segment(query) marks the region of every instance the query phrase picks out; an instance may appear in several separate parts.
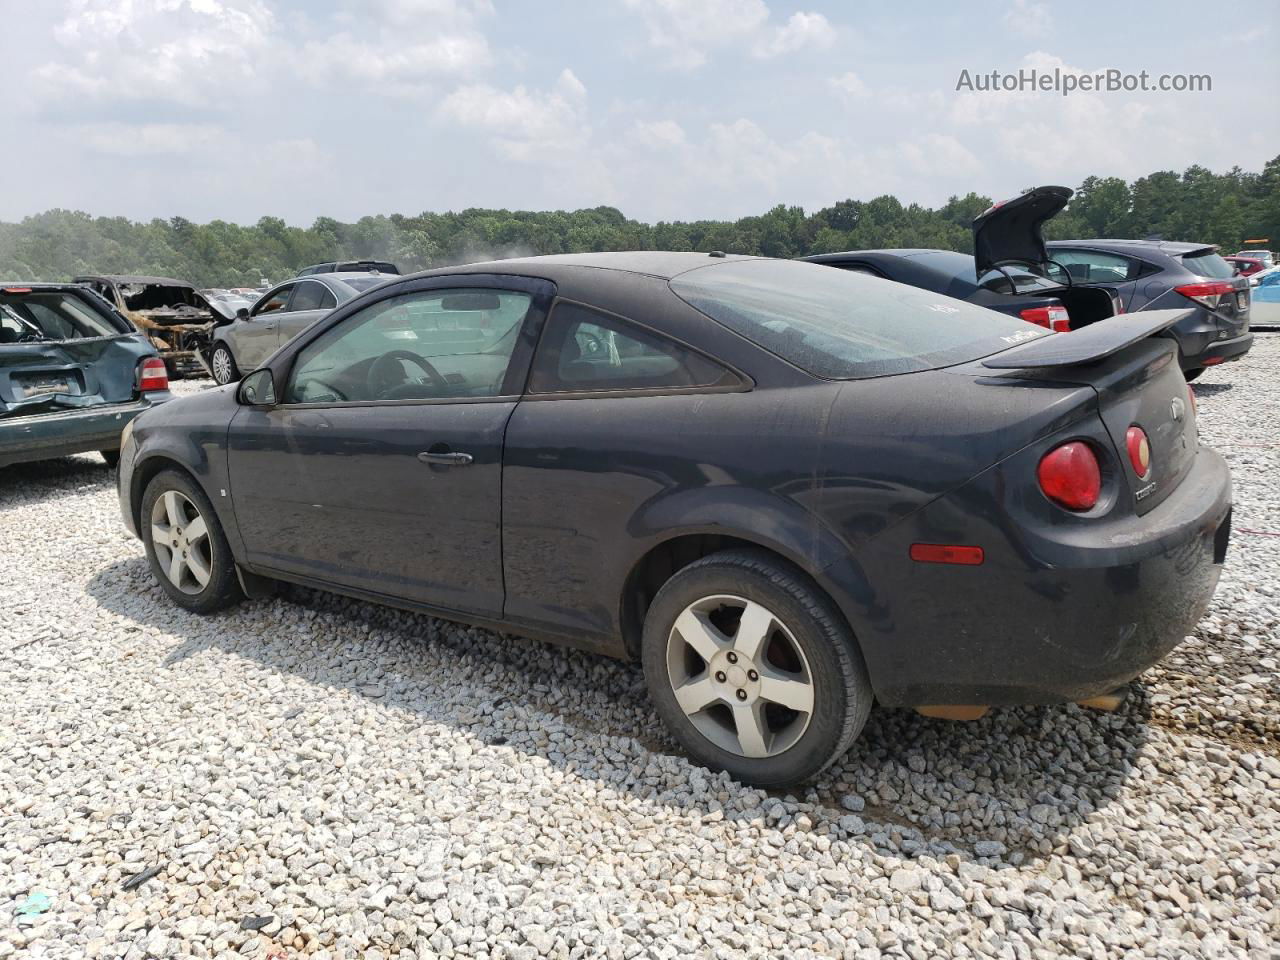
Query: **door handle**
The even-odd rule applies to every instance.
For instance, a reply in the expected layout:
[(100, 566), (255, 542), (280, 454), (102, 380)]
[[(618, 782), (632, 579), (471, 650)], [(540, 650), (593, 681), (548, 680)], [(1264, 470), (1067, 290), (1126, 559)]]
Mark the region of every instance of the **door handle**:
[(473, 463), (472, 455), (460, 452), (428, 452), (420, 452), (417, 457), (422, 463), (452, 466), (465, 466)]

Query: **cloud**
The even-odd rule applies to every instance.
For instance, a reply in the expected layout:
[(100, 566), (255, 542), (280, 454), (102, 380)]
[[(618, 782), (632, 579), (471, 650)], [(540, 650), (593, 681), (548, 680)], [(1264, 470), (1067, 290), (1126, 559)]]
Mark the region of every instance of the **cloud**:
[(1014, 0), (1013, 6), (1005, 13), (1003, 20), (1007, 28), (1015, 34), (1027, 38), (1042, 38), (1050, 35), (1053, 27), (1053, 18), (1047, 4), (1041, 0)]
[(829, 78), (827, 84), (833, 89), (845, 100), (854, 100), (863, 99), (869, 96), (869, 91), (864, 81), (855, 73), (851, 71), (836, 77)]
[(834, 31), (826, 17), (819, 13), (797, 12), (782, 26), (772, 25), (769, 7), (761, 0), (624, 0), (625, 6), (639, 15), (644, 23), (649, 44), (666, 55), (666, 67), (691, 71), (703, 65), (713, 51), (729, 48), (749, 50), (754, 58), (767, 59), (794, 53), (807, 47), (824, 48), (833, 44)]
[(835, 33), (826, 17), (819, 13), (796, 12), (784, 26), (767, 31), (755, 44), (753, 52), (756, 57), (766, 59), (793, 53), (808, 47), (819, 49), (829, 48), (834, 43)]
[(502, 154), (513, 160), (528, 161), (541, 159), (553, 161), (565, 152), (581, 147), (590, 139), (590, 128), (587, 118), (585, 87), (572, 71), (567, 68), (562, 71), (553, 87), (546, 91), (531, 90), (520, 84), (511, 90), (503, 90), (487, 84), (477, 84), (460, 87), (444, 99), (439, 109), (440, 116), (463, 126), (485, 131)]
[(486, 37), (478, 33), (441, 34), (423, 42), (396, 42), (390, 36), (373, 43), (342, 32), (324, 40), (306, 43), (298, 60), (298, 73), (314, 82), (357, 82), (372, 90), (387, 94), (412, 95), (431, 89), (439, 81), (473, 74), (491, 64), (492, 57)]
[(629, 132), (629, 138), (638, 145), (649, 149), (684, 145), (686, 141), (685, 130), (673, 120), (659, 120), (657, 121), (636, 121)]
[(253, 77), (276, 20), (262, 0), (104, 0), (71, 0), (66, 13), (53, 29), (54, 48), (61, 47), (58, 57), (37, 67), (32, 84), (43, 101), (75, 100), (168, 102), (197, 106)]
[(135, 124), (113, 122), (77, 124), (65, 132), (64, 140), (103, 154), (125, 157), (186, 156), (215, 147), (226, 134), (219, 126), (204, 124), (156, 123)]

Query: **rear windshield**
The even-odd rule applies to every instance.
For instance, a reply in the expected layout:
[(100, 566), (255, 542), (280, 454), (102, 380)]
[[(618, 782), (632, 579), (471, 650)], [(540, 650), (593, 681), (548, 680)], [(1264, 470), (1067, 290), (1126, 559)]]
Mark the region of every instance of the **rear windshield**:
[(34, 289), (29, 292), (21, 292), (21, 288), (2, 288), (0, 292), (0, 344), (10, 343), (59, 341), (112, 336), (132, 332), (128, 325), (104, 304), (99, 305), (86, 293)]
[[(965, 298), (975, 292), (979, 287), (1001, 293), (1038, 291), (1059, 289), (1061, 285), (1019, 266), (1006, 265), (1000, 270), (989, 271), (980, 280), (976, 275), (976, 262), (973, 256), (951, 251), (934, 250), (905, 254), (904, 259), (915, 261), (949, 278), (943, 290), (950, 297)], [(1011, 280), (1015, 290), (1010, 289)]]
[(356, 291), (362, 292), (387, 280), (383, 277), (371, 277), (367, 278), (352, 278), (343, 280), (342, 282)]
[(1235, 273), (1234, 267), (1215, 252), (1209, 251), (1197, 251), (1182, 257), (1183, 264), (1194, 274), (1201, 277), (1224, 279), (1233, 277)]
[(932, 292), (844, 270), (795, 261), (759, 260), (734, 262), (694, 269), (671, 280), (671, 289), (689, 304), (765, 349), (824, 379), (859, 379), (932, 369), (987, 356), (1050, 332), (1020, 320)]
[(337, 272), (369, 270), (374, 270), (384, 273), (399, 274), (398, 268), (393, 264), (389, 262), (362, 261), (341, 264), (337, 268)]

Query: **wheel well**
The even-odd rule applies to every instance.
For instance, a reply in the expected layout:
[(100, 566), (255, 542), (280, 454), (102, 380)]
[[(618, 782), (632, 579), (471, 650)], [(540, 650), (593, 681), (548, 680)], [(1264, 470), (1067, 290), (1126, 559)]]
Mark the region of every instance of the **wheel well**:
[(784, 563), (794, 567), (793, 562), (781, 554), (746, 539), (716, 534), (693, 534), (673, 538), (654, 547), (638, 561), (627, 578), (622, 601), (621, 618), (622, 634), (625, 648), (632, 657), (639, 657), (644, 620), (651, 602), (661, 588), (676, 572), (708, 555), (729, 549), (749, 549), (771, 553)]
[(174, 469), (188, 476), (193, 482), (202, 487), (191, 472), (179, 462), (164, 456), (154, 456), (146, 459), (134, 468), (133, 479), (130, 494), (132, 516), (140, 535), (142, 528), (141, 514), (142, 500), (146, 488), (155, 476), (167, 469)]

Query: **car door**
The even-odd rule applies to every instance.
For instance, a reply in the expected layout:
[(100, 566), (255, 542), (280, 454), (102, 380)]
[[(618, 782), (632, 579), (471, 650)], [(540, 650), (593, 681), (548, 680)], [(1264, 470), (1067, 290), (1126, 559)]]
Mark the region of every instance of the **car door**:
[(233, 419), (229, 432), (229, 472), (237, 525), (251, 567), (456, 611), (499, 617), (503, 604), (500, 512), (504, 434), (524, 383), (537, 332), (553, 291), (547, 281), (476, 276), (421, 280), (394, 287), (383, 296), (303, 336), (271, 408), (245, 407)]
[[(674, 490), (724, 482), (729, 475), (719, 464), (691, 460), (689, 450), (715, 445), (708, 435), (755, 436), (782, 411), (765, 403), (739, 403), (746, 382), (719, 362), (637, 323), (562, 299), (557, 303), (541, 340), (525, 398), (512, 417), (506, 436), (503, 490), (503, 544), (507, 618), (561, 634), (605, 636), (615, 629), (619, 597), (601, 585), (613, 583), (615, 567), (635, 538), (647, 535), (634, 525), (641, 508)], [(809, 422), (797, 431), (796, 444), (815, 448), (819, 432)], [(749, 438), (739, 446), (745, 463), (765, 463)]]
[(260, 366), (278, 348), (280, 317), (287, 309), (295, 284), (291, 281), (268, 292), (250, 310), (248, 316), (236, 323), (235, 328), (229, 335), (236, 361), (241, 370), (247, 372)]
[(287, 343), (317, 320), (324, 316), (337, 305), (336, 297), (325, 284), (316, 280), (301, 280), (296, 283), (287, 308), (278, 315), (277, 346)]

